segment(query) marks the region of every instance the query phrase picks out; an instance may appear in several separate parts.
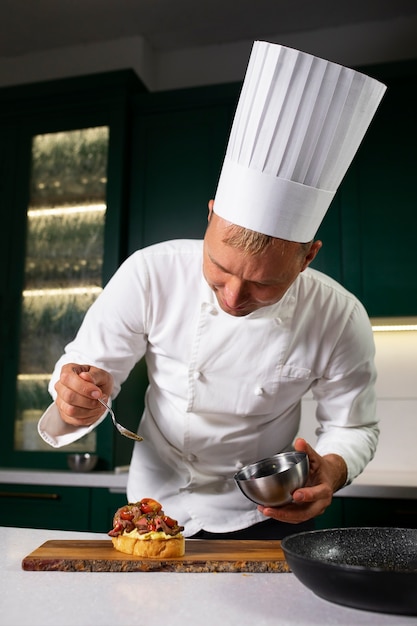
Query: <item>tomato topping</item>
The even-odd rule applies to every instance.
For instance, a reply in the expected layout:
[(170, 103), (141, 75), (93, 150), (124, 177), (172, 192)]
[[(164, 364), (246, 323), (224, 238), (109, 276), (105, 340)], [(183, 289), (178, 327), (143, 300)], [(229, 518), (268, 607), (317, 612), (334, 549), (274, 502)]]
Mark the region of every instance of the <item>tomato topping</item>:
[(176, 525), (176, 521), (169, 517), (170, 516), (165, 516), (164, 519), (165, 523), (171, 528), (172, 528)]
[(140, 501), (140, 507), (142, 512), (146, 514), (149, 513), (157, 513), (162, 510), (162, 506), (160, 503), (153, 499), (149, 498), (145, 498)]
[(134, 513), (128, 510), (123, 510), (120, 512), (120, 516), (123, 520), (132, 521), (134, 517)]

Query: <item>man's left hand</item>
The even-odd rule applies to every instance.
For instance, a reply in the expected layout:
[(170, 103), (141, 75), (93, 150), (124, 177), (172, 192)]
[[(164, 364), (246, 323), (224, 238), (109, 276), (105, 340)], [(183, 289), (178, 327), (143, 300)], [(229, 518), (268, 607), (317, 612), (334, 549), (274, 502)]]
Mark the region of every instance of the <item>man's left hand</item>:
[(310, 465), (310, 471), (306, 486), (293, 492), (293, 503), (277, 508), (258, 506), (258, 508), (264, 515), (286, 523), (300, 523), (322, 514), (331, 503), (334, 493), (345, 484), (347, 477), (347, 466), (342, 457), (336, 454), (320, 456), (304, 439), (298, 438), (295, 442), (294, 447), (296, 451), (308, 453)]

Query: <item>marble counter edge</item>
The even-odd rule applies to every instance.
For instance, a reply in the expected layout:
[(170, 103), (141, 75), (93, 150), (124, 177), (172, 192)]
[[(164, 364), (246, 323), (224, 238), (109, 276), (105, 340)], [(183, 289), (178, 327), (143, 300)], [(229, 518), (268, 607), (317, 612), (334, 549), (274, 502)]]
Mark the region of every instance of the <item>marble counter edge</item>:
[(57, 486), (84, 487), (92, 487), (107, 488), (113, 491), (120, 491), (125, 492), (127, 481), (127, 472), (119, 473), (108, 471), (76, 472), (61, 470), (43, 470), (12, 468), (0, 468), (0, 484), (52, 485)]

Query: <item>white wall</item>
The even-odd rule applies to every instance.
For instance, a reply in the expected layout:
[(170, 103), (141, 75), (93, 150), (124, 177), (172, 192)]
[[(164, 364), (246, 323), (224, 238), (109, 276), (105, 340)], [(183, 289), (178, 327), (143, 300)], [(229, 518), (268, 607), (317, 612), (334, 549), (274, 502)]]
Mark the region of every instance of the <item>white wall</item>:
[[(376, 386), (377, 396), (377, 413), (380, 420), (380, 439), (376, 454), (367, 469), (373, 471), (394, 471), (417, 472), (417, 331), (403, 331), (399, 332), (375, 332), (376, 354), (376, 365), (379, 373)], [(316, 427), (315, 416), (315, 404), (311, 396), (303, 401), (303, 414), (300, 435), (313, 443), (316, 438), (314, 432)]]
[[(90, 44), (69, 48), (61, 48), (28, 56), (24, 55), (10, 58), (0, 58), (0, 86), (13, 85), (121, 69), (132, 68), (150, 90), (154, 91), (238, 81), (243, 79), (253, 40), (234, 44), (196, 48), (160, 54), (151, 49), (141, 36), (104, 42), (100, 44)], [(417, 58), (417, 17), (352, 25), (344, 27), (277, 36), (269, 39), (349, 66), (358, 66)]]

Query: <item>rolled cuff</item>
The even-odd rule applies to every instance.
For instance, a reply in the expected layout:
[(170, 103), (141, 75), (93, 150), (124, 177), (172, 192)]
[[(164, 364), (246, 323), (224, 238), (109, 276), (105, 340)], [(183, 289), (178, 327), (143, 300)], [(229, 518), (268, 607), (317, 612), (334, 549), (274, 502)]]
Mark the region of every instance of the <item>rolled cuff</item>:
[(52, 447), (59, 448), (68, 445), (90, 433), (95, 428), (106, 418), (107, 410), (99, 420), (92, 425), (87, 427), (80, 427), (72, 426), (64, 422), (61, 417), (57, 406), (54, 401), (48, 408), (41, 417), (38, 423), (38, 433), (43, 440)]

